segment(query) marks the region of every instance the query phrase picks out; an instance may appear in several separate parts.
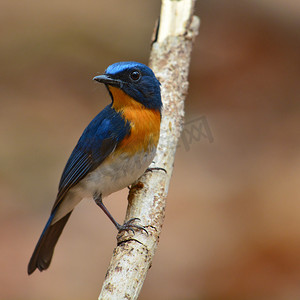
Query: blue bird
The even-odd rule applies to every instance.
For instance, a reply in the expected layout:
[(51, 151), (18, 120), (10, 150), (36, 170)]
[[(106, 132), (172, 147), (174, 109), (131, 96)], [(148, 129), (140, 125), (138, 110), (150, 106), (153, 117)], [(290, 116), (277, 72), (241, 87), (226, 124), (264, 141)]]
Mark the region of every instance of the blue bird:
[(143, 227), (133, 224), (136, 218), (130, 220), (123, 225), (117, 223), (103, 204), (102, 199), (107, 196), (130, 185), (144, 173), (153, 160), (159, 139), (162, 103), (159, 82), (150, 68), (143, 64), (135, 62), (119, 62), (109, 66), (103, 75), (95, 76), (94, 80), (104, 84), (109, 92), (112, 102), (101, 111), (90, 123), (84, 131), (66, 164), (59, 184), (58, 193), (48, 221), (35, 248), (28, 266), (28, 274), (32, 274), (37, 268), (41, 271), (49, 268), (56, 244), (75, 206), (84, 198), (92, 198), (110, 219), (119, 231), (130, 230), (134, 228), (143, 229)]

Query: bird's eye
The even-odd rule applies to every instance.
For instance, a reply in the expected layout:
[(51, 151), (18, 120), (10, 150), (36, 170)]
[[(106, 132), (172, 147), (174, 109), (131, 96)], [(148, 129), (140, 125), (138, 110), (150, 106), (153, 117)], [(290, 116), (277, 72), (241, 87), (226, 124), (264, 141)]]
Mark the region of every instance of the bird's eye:
[(134, 81), (138, 81), (140, 79), (141, 75), (139, 71), (137, 70), (135, 70), (130, 73), (130, 78)]

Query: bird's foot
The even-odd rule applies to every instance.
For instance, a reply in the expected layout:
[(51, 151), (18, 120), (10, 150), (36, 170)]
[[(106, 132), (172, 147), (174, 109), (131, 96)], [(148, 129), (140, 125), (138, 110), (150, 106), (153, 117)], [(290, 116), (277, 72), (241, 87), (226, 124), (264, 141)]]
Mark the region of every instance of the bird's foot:
[(133, 218), (129, 220), (122, 225), (118, 224), (117, 228), (119, 232), (126, 231), (132, 231), (133, 234), (135, 234), (135, 230), (138, 230), (145, 231), (145, 232), (148, 236), (148, 231), (146, 230), (144, 226), (136, 225), (138, 224), (133, 224), (136, 220), (139, 221), (141, 220), (138, 218)]
[(167, 173), (166, 169), (158, 167), (154, 167), (152, 168), (147, 168), (145, 172), (153, 172), (155, 170), (159, 170), (164, 171), (167, 175)]

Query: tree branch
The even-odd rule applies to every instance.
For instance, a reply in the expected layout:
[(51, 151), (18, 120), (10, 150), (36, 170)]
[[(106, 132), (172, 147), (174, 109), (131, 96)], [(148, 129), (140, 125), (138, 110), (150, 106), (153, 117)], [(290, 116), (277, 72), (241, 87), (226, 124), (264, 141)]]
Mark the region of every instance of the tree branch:
[(157, 39), (153, 44), (150, 59), (150, 66), (161, 83), (161, 91), (164, 108), (162, 116), (161, 131), (154, 167), (164, 168), (167, 173), (162, 170), (155, 170), (145, 173), (131, 188), (128, 198), (128, 206), (125, 221), (135, 217), (140, 217), (142, 225), (146, 225), (148, 235), (142, 231), (120, 233), (117, 237), (117, 246), (114, 251), (102, 288), (99, 299), (137, 299), (156, 250), (164, 219), (167, 193), (173, 169), (174, 158), (179, 137), (182, 129), (184, 113), (184, 99), (187, 94), (188, 84), (187, 78), (193, 41), (198, 32), (199, 24), (199, 19), (193, 15), (194, 4), (195, 0), (163, 0), (162, 4), (159, 28)]

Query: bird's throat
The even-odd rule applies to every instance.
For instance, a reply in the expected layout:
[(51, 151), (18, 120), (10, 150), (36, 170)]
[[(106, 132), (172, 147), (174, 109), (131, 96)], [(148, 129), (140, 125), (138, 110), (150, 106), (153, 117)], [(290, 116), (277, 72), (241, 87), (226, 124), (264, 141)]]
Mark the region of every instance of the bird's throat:
[(126, 108), (139, 109), (143, 109), (145, 108), (144, 105), (138, 102), (128, 95), (123, 91), (119, 88), (110, 86), (108, 87), (113, 99), (112, 108), (113, 108), (118, 112), (122, 111), (126, 106)]
[(158, 142), (160, 130), (160, 126), (161, 116), (160, 111), (153, 109), (146, 108), (144, 105), (136, 101), (118, 88), (114, 87), (108, 87), (113, 97), (112, 108), (117, 112), (121, 114), (125, 121), (129, 122), (131, 129), (131, 134), (123, 139), (118, 148), (126, 152), (130, 152), (134, 153), (140, 151), (148, 151), (149, 148), (156, 147)]

